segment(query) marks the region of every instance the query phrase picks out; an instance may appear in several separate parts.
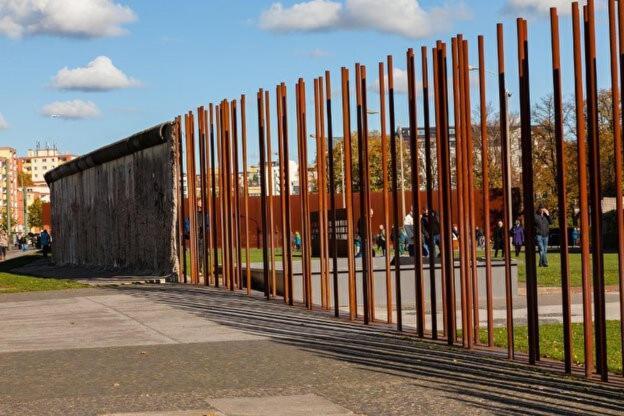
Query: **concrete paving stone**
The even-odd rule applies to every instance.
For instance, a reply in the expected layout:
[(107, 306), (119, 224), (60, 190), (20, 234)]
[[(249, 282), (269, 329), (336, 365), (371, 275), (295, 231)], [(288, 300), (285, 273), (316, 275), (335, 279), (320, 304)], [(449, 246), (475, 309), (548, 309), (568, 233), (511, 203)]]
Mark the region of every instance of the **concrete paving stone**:
[(285, 396), (229, 398), (217, 399), (210, 400), (211, 405), (221, 411), (227, 416), (353, 416), (354, 414), (348, 410), (314, 394), (306, 394), (308, 395)]

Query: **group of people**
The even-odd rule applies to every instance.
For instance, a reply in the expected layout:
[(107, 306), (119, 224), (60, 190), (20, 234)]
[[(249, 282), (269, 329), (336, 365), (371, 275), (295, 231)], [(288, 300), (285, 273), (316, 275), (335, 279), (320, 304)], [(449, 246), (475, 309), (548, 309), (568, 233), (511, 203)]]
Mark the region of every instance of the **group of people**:
[[(23, 251), (27, 251), (30, 244), (41, 250), (44, 257), (47, 257), (51, 250), (51, 237), (46, 228), (41, 233), (29, 235), (23, 234), (17, 236), (14, 238), (16, 249)], [(0, 227), (0, 261), (6, 261), (10, 243), (10, 238), (8, 233), (4, 228)], [(31, 241), (29, 243), (29, 236)]]

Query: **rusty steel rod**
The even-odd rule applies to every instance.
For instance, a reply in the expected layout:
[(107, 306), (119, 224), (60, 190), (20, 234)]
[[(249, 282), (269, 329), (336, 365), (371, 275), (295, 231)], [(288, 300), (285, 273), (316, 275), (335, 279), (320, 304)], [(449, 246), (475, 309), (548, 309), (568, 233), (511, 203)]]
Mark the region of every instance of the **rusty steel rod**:
[(539, 333), (537, 287), (537, 271), (535, 261), (536, 256), (535, 249), (536, 244), (534, 174), (533, 165), (533, 143), (532, 139), (530, 87), (528, 53), (527, 24), (526, 20), (519, 18), (517, 22), (518, 54), (518, 62), (520, 98), (521, 143), (522, 157), (523, 206), (525, 238), (527, 311), (528, 339), (528, 358), (531, 365), (540, 359), (539, 348)]
[(381, 147), (382, 159), (383, 204), (383, 223), (385, 234), (385, 254), (385, 271), (386, 297), (387, 323), (393, 323), (393, 316), (391, 270), (391, 264), (389, 252), (389, 246), (388, 241), (390, 225), (390, 207), (389, 194), (388, 171), (388, 140), (386, 132), (386, 113), (385, 80), (384, 66), (383, 62), (379, 62), (379, 79), (380, 110)]
[(212, 244), (211, 203), (211, 192), (212, 184), (210, 175), (211, 171), (210, 154), (211, 156), (210, 141), (210, 115), (208, 109), (204, 109), (204, 116), (203, 116), (205, 125), (204, 129), (205, 135), (205, 166), (206, 188), (206, 202), (204, 216), (205, 225), (204, 230), (204, 240), (206, 247), (205, 255), (207, 259), (206, 263), (207, 267), (205, 285), (209, 286), (213, 282), (214, 276), (212, 266)]
[(224, 175), (225, 189), (224, 196), (226, 209), (223, 216), (225, 220), (226, 228), (226, 245), (225, 256), (228, 272), (228, 283), (230, 291), (235, 291), (235, 282), (234, 247), (235, 249), (233, 230), (233, 221), (230, 214), (232, 211), (232, 169), (231, 146), (231, 138), (230, 105), (228, 101), (224, 100), (221, 106), (223, 117), (222, 129), (224, 136), (223, 144), (224, 160)]
[(287, 111), (287, 91), (286, 86), (283, 82), (279, 87), (280, 93), (280, 105), (282, 117), (281, 121), (283, 141), (283, 159), (285, 164), (284, 169), (284, 190), (285, 230), (284, 234), (286, 235), (288, 240), (284, 242), (285, 250), (285, 255), (287, 262), (287, 269), (285, 273), (285, 279), (286, 283), (284, 286), (285, 294), (287, 291), (288, 305), (294, 305), (293, 294), (293, 278), (292, 255), (292, 246), (290, 242), (291, 230), (291, 216), (290, 193), (291, 185), (290, 176), (289, 153)]
[(237, 283), (238, 289), (243, 289), (242, 258), (242, 236), (239, 211), (241, 207), (240, 200), (239, 161), (238, 142), (238, 105), (236, 100), (233, 100), (231, 104), (232, 118), (232, 133), (233, 155), (233, 161), (234, 198), (234, 213), (237, 213), (233, 217), (235, 220), (235, 231), (237, 250)]
[(490, 219), (490, 193), (489, 170), (489, 145), (487, 111), (486, 91), (484, 37), (480, 35), (478, 38), (479, 60), (479, 86), (481, 151), (482, 185), (483, 222), (485, 241), (486, 309), (487, 319), (487, 344), (489, 348), (494, 346), (493, 300), (492, 277), (492, 271), (490, 245), (491, 228)]
[(336, 146), (333, 133), (332, 100), (331, 83), (330, 72), (325, 70), (326, 107), (327, 125), (327, 134), (329, 154), (328, 160), (329, 176), (330, 207), (331, 217), (331, 234), (332, 248), (331, 252), (332, 258), (333, 286), (333, 299), (334, 313), (335, 317), (339, 317), (340, 313), (339, 294), (338, 248), (337, 239), (337, 223), (336, 200), (335, 173), (334, 157)]
[(245, 235), (245, 253), (246, 269), (244, 286), (248, 295), (251, 295), (251, 275), (250, 252), (249, 225), (249, 196), (248, 173), (247, 137), (246, 118), (246, 95), (241, 95), (240, 100), (241, 122), (241, 139), (242, 153), (243, 175), (243, 214), (245, 219), (244, 223)]
[(582, 49), (579, 6), (577, 2), (573, 2), (572, 8), (573, 50), (574, 69), (575, 103), (578, 169), (579, 195), (581, 235), (581, 268), (583, 311), (584, 352), (585, 372), (586, 377), (590, 377), (594, 372), (593, 339), (593, 320), (591, 306), (591, 293), (590, 270), (591, 265), (590, 254), (590, 229), (589, 206), (587, 160), (587, 149), (585, 107), (583, 88)]
[[(438, 210), (438, 214), (436, 214), (436, 219), (440, 228), (440, 236), (443, 235), (442, 229), (443, 225), (440, 219), (441, 211), (443, 204), (443, 197), (442, 186), (443, 182), (441, 165), (442, 167), (441, 134), (441, 119), (440, 100), (438, 92), (439, 78), (437, 48), (432, 48), (433, 88), (433, 93), (435, 112), (435, 119), (436, 127), (435, 131), (436, 147), (436, 166), (437, 174), (436, 176), (438, 188), (437, 194)], [(445, 259), (446, 253), (444, 249), (444, 241), (441, 237), (439, 241), (441, 270), (440, 277), (440, 283), (443, 325), (442, 326), (442, 335), (446, 337), (447, 321), (446, 296), (446, 284), (442, 267), (446, 264)]]
[[(216, 157), (218, 164), (218, 206), (216, 210), (218, 225), (217, 232), (218, 236), (217, 253), (217, 258), (216, 267), (218, 273), (219, 267), (218, 259), (221, 258), (221, 273), (220, 271), (223, 286), (227, 288), (227, 282), (225, 276), (225, 270), (223, 258), (223, 253), (225, 241), (225, 237), (223, 217), (223, 207), (224, 199), (222, 195), (223, 191), (223, 176), (222, 172), (223, 168), (222, 151), (222, 135), (221, 124), (222, 112), (219, 104), (215, 106), (216, 140)], [(218, 248), (220, 244), (221, 250), (221, 256), (219, 256)], [(219, 280), (217, 277), (216, 287), (219, 287)], [(217, 168), (215, 163), (215, 172)]]
[(259, 152), (260, 158), (259, 162), (260, 178), (260, 183), (261, 197), (260, 204), (262, 228), (262, 246), (264, 295), (268, 300), (270, 297), (269, 259), (269, 240), (268, 235), (267, 198), (266, 158), (265, 125), (264, 102), (264, 95), (261, 88), (257, 94), (258, 128)]
[(213, 104), (211, 103), (209, 107), (210, 137), (209, 149), (210, 149), (211, 182), (211, 220), (210, 220), (212, 244), (213, 249), (212, 256), (212, 272), (215, 287), (219, 287), (218, 254), (218, 238), (217, 215), (218, 208), (217, 201), (217, 189), (218, 185), (216, 179), (216, 155), (217, 151), (215, 147), (215, 120)]
[(589, 0), (587, 6), (584, 6), (585, 32), (586, 81), (587, 95), (587, 126), (589, 150), (589, 163), (591, 235), (594, 301), (594, 314), (595, 324), (594, 329), (596, 344), (596, 370), (600, 375), (602, 381), (608, 381), (606, 329), (604, 282), (604, 266), (602, 236), (602, 199), (600, 161), (600, 142), (596, 58), (595, 18), (594, 1)]
[(424, 45), (421, 50), (423, 105), (424, 138), (425, 142), (425, 169), (426, 191), (427, 232), (428, 236), (429, 260), (430, 304), (431, 316), (431, 335), (434, 340), (438, 338), (437, 321), (436, 275), (436, 265), (435, 260), (436, 244), (434, 240), (434, 222), (435, 218), (433, 206), (433, 176), (431, 132), (430, 117), (429, 84), (427, 49)]
[(270, 261), (271, 268), (270, 272), (271, 296), (276, 297), (277, 295), (277, 288), (275, 264), (274, 217), (273, 201), (274, 191), (274, 181), (272, 157), (271, 129), (270, 114), (270, 93), (267, 89), (265, 92), (265, 117), (267, 153), (267, 164), (264, 168), (268, 171), (267, 175), (268, 183), (268, 194), (267, 198), (268, 204), (268, 229), (270, 233), (269, 235)]
[(406, 53), (407, 65), (408, 87), (408, 103), (410, 138), (411, 174), (412, 202), (413, 234), (415, 296), (416, 316), (416, 331), (418, 337), (423, 337), (425, 324), (424, 295), (422, 276), (422, 248), (421, 211), (419, 193), (420, 195), (419, 166), (417, 120), (415, 62), (414, 52), (411, 47)]
[(178, 250), (179, 259), (178, 283), (187, 283), (186, 258), (185, 227), (185, 214), (184, 191), (184, 169), (183, 162), (184, 156), (182, 134), (182, 121), (181, 116), (177, 116), (175, 120), (176, 143), (178, 154), (178, 167), (177, 171), (178, 189), (177, 197), (178, 201)]
[(193, 113), (189, 112), (186, 117), (186, 143), (187, 149), (186, 153), (187, 157), (187, 181), (189, 205), (190, 243), (191, 284), (197, 284), (199, 280), (199, 270), (197, 224), (197, 206), (196, 183), (194, 126), (194, 120)]
[(208, 279), (208, 262), (206, 238), (206, 204), (207, 200), (206, 195), (207, 186), (206, 175), (206, 158), (205, 139), (206, 135), (205, 131), (204, 106), (197, 107), (198, 131), (199, 153), (199, 170), (200, 182), (199, 186), (200, 190), (199, 200), (201, 201), (201, 217), (198, 223), (201, 230), (200, 237), (200, 244), (201, 274), (204, 280), (204, 284)]
[(563, 131), (563, 104), (561, 80), (560, 48), (559, 33), (559, 22), (556, 8), (550, 8), (551, 27), (552, 58), (554, 111), (557, 169), (558, 207), (560, 242), (561, 279), (562, 295), (563, 333), (564, 363), (565, 373), (570, 374), (572, 370), (571, 313), (569, 259), (569, 242), (567, 224), (566, 158)]
[(387, 55), (388, 89), (388, 107), (389, 117), (390, 139), (391, 174), (392, 192), (392, 203), (393, 217), (392, 228), (394, 256), (395, 278), (395, 292), (396, 320), (397, 330), (402, 332), (402, 313), (401, 290), (401, 269), (399, 231), (401, 218), (399, 216), (399, 195), (398, 171), (399, 163), (397, 159), (397, 137), (395, 115), (394, 88), (394, 77), (393, 56)]
[(325, 302), (327, 286), (325, 284), (325, 264), (324, 260), (325, 248), (325, 241), (322, 235), (324, 231), (323, 220), (323, 201), (322, 188), (323, 184), (322, 175), (322, 138), (320, 118), (321, 116), (319, 107), (323, 105), (319, 94), (320, 78), (314, 78), (314, 106), (315, 126), (316, 158), (316, 172), (317, 176), (316, 181), (317, 192), (318, 214), (316, 228), (316, 237), (319, 247), (319, 260), (320, 274), (319, 272), (321, 299), (321, 305), (324, 310), (327, 306)]
[(284, 302), (288, 304), (288, 282), (287, 275), (288, 271), (287, 246), (290, 242), (290, 238), (286, 232), (286, 214), (285, 209), (286, 203), (285, 199), (286, 191), (288, 184), (285, 180), (288, 166), (284, 159), (283, 138), (283, 124), (281, 86), (277, 84), (276, 89), (276, 119), (278, 138), (279, 183), (280, 201), (280, 223), (282, 243), (282, 278), (283, 298)]
[(322, 283), (325, 288), (322, 303), (324, 303), (326, 311), (330, 309), (329, 268), (329, 239), (328, 216), (327, 174), (326, 158), (327, 152), (327, 146), (325, 134), (325, 113), (324, 104), (325, 98), (323, 77), (319, 77), (319, 115), (320, 137), (320, 160), (317, 154), (317, 163), (320, 163), (320, 173), (319, 177), (320, 185), (318, 190), (322, 204), (322, 208), (319, 212), (322, 226), (320, 237), (323, 242), (323, 248), (321, 252), (320, 260), (322, 264)]
[[(624, 362), (624, 205), (623, 201), (624, 195), (622, 188), (623, 172), (622, 147), (622, 116), (620, 107), (621, 103), (621, 88), (618, 80), (624, 88), (624, 3), (619, 0), (616, 12), (614, 0), (609, 0), (610, 24), (610, 41), (612, 88), (612, 108), (614, 139), (616, 193), (616, 216), (618, 235), (618, 263), (620, 314), (620, 343), (622, 347), (621, 361)], [(618, 24), (616, 29), (616, 19)]]
[(508, 137), (509, 126), (507, 102), (506, 77), (504, 47), (504, 30), (503, 26), (500, 22), (497, 26), (497, 42), (498, 72), (501, 148), (501, 165), (503, 189), (503, 243), (505, 278), (506, 331), (507, 333), (507, 351), (508, 359), (514, 359), (515, 354), (514, 337), (513, 306), (512, 278), (511, 261), (510, 238), (509, 233), (511, 221), (510, 214), (510, 209), (512, 202), (508, 191), (511, 186), (511, 178), (509, 174), (509, 169), (510, 137)]

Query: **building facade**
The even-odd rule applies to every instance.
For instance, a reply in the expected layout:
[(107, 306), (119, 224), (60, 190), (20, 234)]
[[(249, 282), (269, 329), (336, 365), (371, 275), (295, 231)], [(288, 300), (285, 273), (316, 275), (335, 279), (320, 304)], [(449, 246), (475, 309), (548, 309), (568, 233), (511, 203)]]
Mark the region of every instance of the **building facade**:
[(20, 216), (23, 224), (23, 215), (20, 215), (20, 206), (19, 202), (20, 196), (18, 193), (18, 161), (15, 148), (7, 147), (0, 147), (0, 203), (1, 223), (4, 223), (4, 220), (7, 216), (7, 212), (9, 213), (11, 233), (15, 230), (17, 225), (20, 221)]

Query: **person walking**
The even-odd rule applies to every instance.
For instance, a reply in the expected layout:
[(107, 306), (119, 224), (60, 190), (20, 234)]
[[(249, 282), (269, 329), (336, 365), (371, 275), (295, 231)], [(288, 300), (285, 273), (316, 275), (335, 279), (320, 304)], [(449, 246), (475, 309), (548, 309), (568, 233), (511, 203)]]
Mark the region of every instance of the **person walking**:
[(503, 258), (504, 256), (504, 236), (503, 221), (499, 220), (496, 225), (493, 232), (493, 244), (495, 253), (494, 256), (495, 258), (498, 257), (498, 251), (500, 250)]
[(522, 248), (524, 244), (524, 229), (519, 219), (516, 219), (515, 223), (511, 230), (512, 238), (512, 242), (514, 246), (515, 250), (515, 256), (518, 257)]
[(403, 229), (405, 233), (406, 237), (407, 245), (407, 249), (409, 256), (414, 256), (414, 221), (413, 208), (410, 208), (410, 212), (405, 216), (403, 225)]
[(548, 267), (548, 263), (547, 252), (550, 226), (552, 222), (548, 211), (541, 203), (535, 217), (535, 229), (537, 244), (539, 248), (539, 267)]
[(5, 261), (8, 249), (9, 243), (9, 238), (7, 233), (5, 229), (4, 228), (0, 228), (0, 261)]
[(294, 244), (296, 252), (301, 250), (302, 242), (301, 234), (297, 231), (296, 230), (294, 237)]
[(377, 237), (377, 246), (381, 249), (383, 257), (387, 255), (386, 250), (387, 245), (386, 244), (386, 232), (384, 226), (385, 225), (380, 225), (379, 228), (379, 233)]
[(51, 238), (46, 228), (41, 232), (40, 236), (40, 240), (42, 248), (43, 257), (47, 257), (50, 250)]

